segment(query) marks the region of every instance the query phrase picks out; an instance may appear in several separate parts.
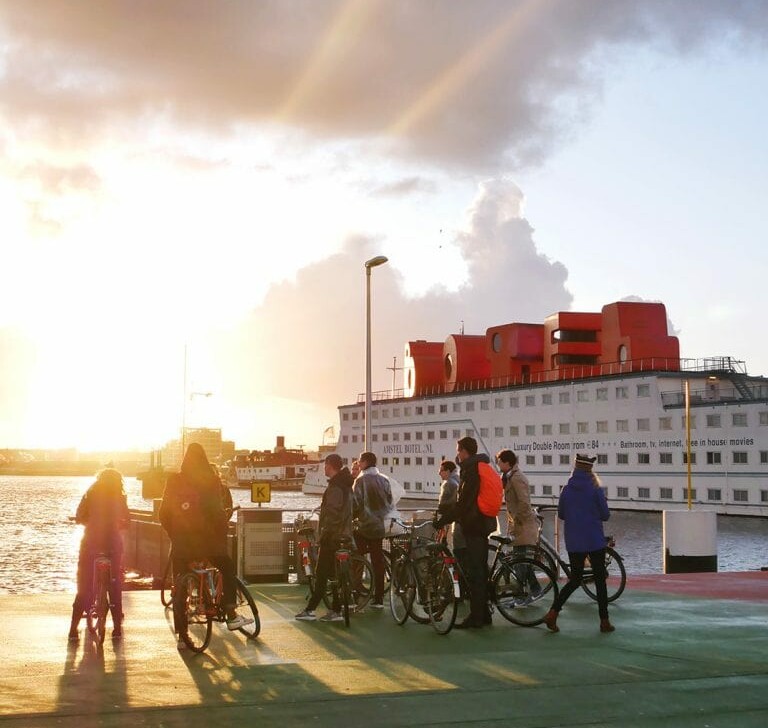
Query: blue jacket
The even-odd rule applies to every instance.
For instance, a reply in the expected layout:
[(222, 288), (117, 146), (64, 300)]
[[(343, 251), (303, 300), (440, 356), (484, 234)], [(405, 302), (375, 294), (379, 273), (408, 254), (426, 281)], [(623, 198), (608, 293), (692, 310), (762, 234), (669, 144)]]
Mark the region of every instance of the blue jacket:
[(565, 523), (565, 543), (568, 552), (589, 552), (605, 548), (606, 544), (602, 522), (609, 520), (610, 514), (605, 493), (601, 487), (596, 486), (589, 472), (576, 469), (559, 496), (558, 515)]

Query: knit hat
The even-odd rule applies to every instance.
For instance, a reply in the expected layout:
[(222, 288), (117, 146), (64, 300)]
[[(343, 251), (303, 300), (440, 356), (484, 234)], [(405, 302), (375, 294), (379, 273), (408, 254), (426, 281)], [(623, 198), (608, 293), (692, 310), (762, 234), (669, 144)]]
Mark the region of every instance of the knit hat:
[(592, 456), (591, 458), (584, 454), (577, 454), (575, 458), (575, 467), (582, 470), (591, 471), (594, 463), (597, 458)]

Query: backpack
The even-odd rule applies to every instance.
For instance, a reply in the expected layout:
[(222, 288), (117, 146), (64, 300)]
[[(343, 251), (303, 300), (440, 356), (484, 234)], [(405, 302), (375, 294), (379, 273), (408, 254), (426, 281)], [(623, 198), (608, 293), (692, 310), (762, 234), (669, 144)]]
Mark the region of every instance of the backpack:
[(478, 467), (480, 482), (477, 499), (478, 510), (485, 516), (496, 517), (500, 511), (503, 499), (503, 488), (501, 478), (489, 463), (479, 462)]
[(184, 532), (199, 532), (206, 529), (206, 519), (203, 510), (202, 499), (200, 490), (182, 481), (183, 485), (175, 490), (170, 497), (172, 528), (175, 533)]

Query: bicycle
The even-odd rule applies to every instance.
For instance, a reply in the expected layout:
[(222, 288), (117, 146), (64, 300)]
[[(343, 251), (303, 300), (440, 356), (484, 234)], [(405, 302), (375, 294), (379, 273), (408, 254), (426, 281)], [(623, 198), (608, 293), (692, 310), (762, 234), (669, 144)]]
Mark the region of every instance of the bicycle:
[[(297, 542), (301, 561), (301, 568), (309, 583), (310, 593), (314, 592), (316, 579), (317, 561), (319, 550), (319, 545), (316, 535), (316, 525), (312, 517), (319, 512), (319, 508), (315, 508), (308, 516), (298, 515), (294, 521), (295, 530), (299, 538)], [(349, 552), (349, 557), (344, 557), (348, 562), (350, 577), (350, 590), (349, 597), (350, 603), (354, 603), (356, 611), (362, 611), (369, 601), (373, 592), (373, 576), (372, 567), (368, 558), (354, 551), (354, 542), (349, 542), (348, 547), (339, 550)], [(330, 579), (322, 598), (327, 608), (331, 609), (333, 604), (332, 595), (333, 579)]]
[[(619, 598), (625, 589), (627, 579), (625, 567), (622, 558), (614, 548), (616, 543), (614, 535), (607, 535), (606, 540), (605, 567), (607, 574), (606, 584), (608, 592), (608, 602), (612, 602)], [(543, 519), (539, 511), (557, 510), (557, 506), (542, 505), (533, 509), (539, 523), (538, 545), (534, 549), (535, 558), (542, 561), (557, 575), (559, 567), (569, 579), (571, 575), (571, 565), (562, 558), (553, 544), (542, 533)], [(585, 566), (584, 573), (581, 584), (583, 590), (592, 600), (597, 601), (597, 593), (594, 587), (594, 573), (591, 567)]]
[(86, 610), (86, 621), (88, 632), (97, 638), (99, 644), (103, 645), (106, 632), (106, 618), (110, 605), (109, 591), (112, 579), (111, 562), (109, 555), (100, 552), (94, 559), (93, 571), (94, 569), (91, 603)]
[[(199, 653), (205, 650), (211, 639), (213, 621), (226, 622), (227, 616), (223, 598), (223, 577), (220, 571), (208, 561), (194, 561), (190, 563), (190, 570), (178, 580), (174, 599), (178, 598), (183, 607), (180, 611), (178, 628), (180, 637), (193, 652)], [(261, 624), (257, 606), (246, 585), (239, 577), (235, 577), (236, 583), (236, 609), (243, 609), (247, 607), (250, 611), (253, 622), (238, 628), (238, 631), (248, 639), (256, 639), (260, 632)]]
[(455, 623), (460, 595), (459, 581), (455, 558), (445, 543), (438, 538), (432, 539), (418, 534), (419, 530), (432, 525), (429, 521), (418, 525), (408, 524), (394, 517), (391, 521), (403, 529), (403, 534), (387, 536), (390, 542), (391, 576), (389, 593), (390, 609), (397, 625), (404, 625), (409, 616), (420, 624), (430, 623), (438, 634), (445, 635), (451, 630)]

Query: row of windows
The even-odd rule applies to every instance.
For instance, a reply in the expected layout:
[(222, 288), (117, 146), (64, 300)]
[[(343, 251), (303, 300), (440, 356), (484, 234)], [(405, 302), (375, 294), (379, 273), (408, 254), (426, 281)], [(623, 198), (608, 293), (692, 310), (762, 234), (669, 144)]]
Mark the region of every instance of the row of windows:
[[(744, 465), (749, 464), (748, 451), (732, 451), (729, 463), (737, 465)], [(722, 465), (722, 453), (718, 451), (706, 451), (705, 456), (707, 465)], [(658, 452), (658, 463), (662, 465), (674, 465), (673, 452)], [(651, 454), (644, 452), (635, 452), (635, 462), (640, 465), (651, 465)], [(615, 465), (630, 465), (630, 453), (615, 453)], [(603, 453), (597, 453), (597, 465), (609, 465), (608, 455)], [(525, 455), (525, 466), (535, 466), (537, 462), (537, 455)], [(540, 465), (553, 465), (553, 455), (542, 454)], [(571, 461), (571, 455), (561, 454), (558, 461), (558, 465), (569, 465)], [(760, 464), (768, 464), (768, 451), (759, 451)], [(696, 464), (696, 452), (691, 452), (691, 465)], [(682, 464), (687, 464), (687, 452), (682, 452)]]
[[(606, 496), (618, 499), (626, 499), (635, 498), (639, 500), (649, 500), (654, 496), (656, 500), (674, 500), (673, 487), (660, 487), (656, 489), (643, 486), (636, 487), (633, 494), (627, 486), (619, 486), (612, 489), (605, 487)], [(723, 502), (723, 488), (707, 488), (705, 500), (709, 502)], [(745, 503), (749, 502), (749, 491), (745, 489), (732, 489), (732, 502)], [(541, 496), (551, 496), (557, 494), (562, 490), (562, 486), (542, 485), (541, 490)], [(768, 490), (760, 490), (759, 498), (761, 503), (768, 503)], [(680, 488), (680, 500), (687, 501), (688, 497), (688, 488)], [(691, 500), (698, 500), (697, 488), (691, 490)], [(536, 495), (536, 486), (530, 485), (531, 495)], [(609, 491), (614, 489), (615, 493)]]

